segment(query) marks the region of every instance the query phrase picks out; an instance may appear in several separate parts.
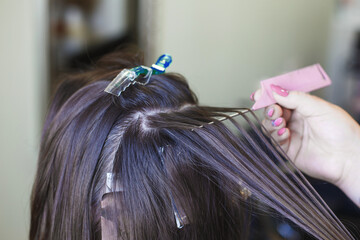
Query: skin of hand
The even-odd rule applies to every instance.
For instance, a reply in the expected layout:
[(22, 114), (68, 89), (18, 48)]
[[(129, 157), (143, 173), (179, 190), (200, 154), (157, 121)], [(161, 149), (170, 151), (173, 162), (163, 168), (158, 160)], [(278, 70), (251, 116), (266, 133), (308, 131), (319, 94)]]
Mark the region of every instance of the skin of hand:
[[(358, 123), (346, 112), (341, 108), (317, 97), (302, 92), (292, 91), (290, 92), (278, 86), (272, 86), (273, 95), (277, 103), (265, 108), (263, 124), (266, 129), (279, 144), (298, 168), (302, 171), (310, 176), (333, 183), (341, 189), (360, 207), (360, 128)], [(256, 101), (261, 95), (261, 90), (257, 90), (252, 96), (252, 99)]]

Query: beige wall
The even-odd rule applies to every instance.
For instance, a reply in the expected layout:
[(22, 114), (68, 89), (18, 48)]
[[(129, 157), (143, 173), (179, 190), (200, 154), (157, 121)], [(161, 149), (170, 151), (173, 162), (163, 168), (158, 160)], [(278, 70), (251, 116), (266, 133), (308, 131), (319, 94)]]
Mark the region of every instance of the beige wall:
[(153, 20), (144, 22), (142, 30), (147, 32), (147, 37), (142, 39), (152, 60), (164, 52), (172, 54), (174, 61), (170, 70), (184, 74), (199, 97), (202, 103), (221, 106), (251, 106), (248, 97), (257, 88), (259, 80), (301, 67), (319, 62), (324, 65), (325, 61), (329, 26), (335, 6), (335, 1), (311, 0), (258, 0), (254, 1), (246, 0), (180, 0), (143, 0), (142, 4), (146, 6), (143, 14), (151, 16)]
[(0, 0), (0, 27), (1, 31), (0, 42), (0, 127), (0, 195), (0, 239), (27, 239), (29, 223), (29, 197), (35, 171), (42, 115), (46, 85), (45, 80), (44, 55), (45, 51), (44, 32), (45, 0)]

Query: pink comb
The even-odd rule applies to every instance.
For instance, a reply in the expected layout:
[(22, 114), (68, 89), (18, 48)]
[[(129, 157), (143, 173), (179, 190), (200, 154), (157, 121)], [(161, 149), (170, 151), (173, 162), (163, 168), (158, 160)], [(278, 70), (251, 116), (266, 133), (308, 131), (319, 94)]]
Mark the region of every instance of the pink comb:
[(296, 90), (297, 91), (309, 92), (318, 89), (322, 88), (331, 84), (331, 80), (323, 69), (320, 64), (317, 64), (307, 67), (285, 74), (275, 77), (261, 81), (262, 94), (252, 107), (253, 111), (270, 105), (276, 103), (271, 90), (271, 85), (276, 85), (290, 91)]

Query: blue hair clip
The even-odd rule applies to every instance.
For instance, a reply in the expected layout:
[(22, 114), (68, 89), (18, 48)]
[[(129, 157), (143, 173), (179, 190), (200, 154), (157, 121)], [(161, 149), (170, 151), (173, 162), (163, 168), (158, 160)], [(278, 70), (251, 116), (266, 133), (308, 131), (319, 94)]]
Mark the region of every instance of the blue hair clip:
[(152, 75), (156, 75), (164, 73), (167, 67), (171, 64), (172, 60), (171, 56), (167, 54), (163, 54), (163, 55), (159, 57), (155, 64), (152, 65), (151, 68), (144, 66), (140, 66), (130, 69), (123, 69), (110, 83), (104, 91), (113, 95), (118, 96), (130, 86), (136, 84), (145, 85), (149, 82)]
[(155, 75), (164, 73), (166, 69), (172, 62), (172, 58), (171, 56), (167, 54), (163, 54), (163, 55), (159, 57), (156, 63), (151, 66), (152, 71), (153, 69), (153, 74), (155, 74)]

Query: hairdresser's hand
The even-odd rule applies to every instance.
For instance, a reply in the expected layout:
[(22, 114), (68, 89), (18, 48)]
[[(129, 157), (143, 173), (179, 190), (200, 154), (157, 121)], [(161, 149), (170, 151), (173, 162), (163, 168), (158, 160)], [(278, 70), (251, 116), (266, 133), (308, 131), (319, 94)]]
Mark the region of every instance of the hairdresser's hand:
[[(265, 109), (263, 124), (270, 134), (280, 145), (290, 158), (300, 170), (313, 177), (328, 181), (336, 185), (340, 188), (360, 207), (360, 128), (357, 122), (351, 118), (349, 114), (339, 107), (314, 96), (304, 93), (295, 91), (289, 92), (277, 86), (272, 86), (274, 97), (278, 104), (271, 105)], [(261, 89), (254, 94), (255, 101), (259, 98)]]

